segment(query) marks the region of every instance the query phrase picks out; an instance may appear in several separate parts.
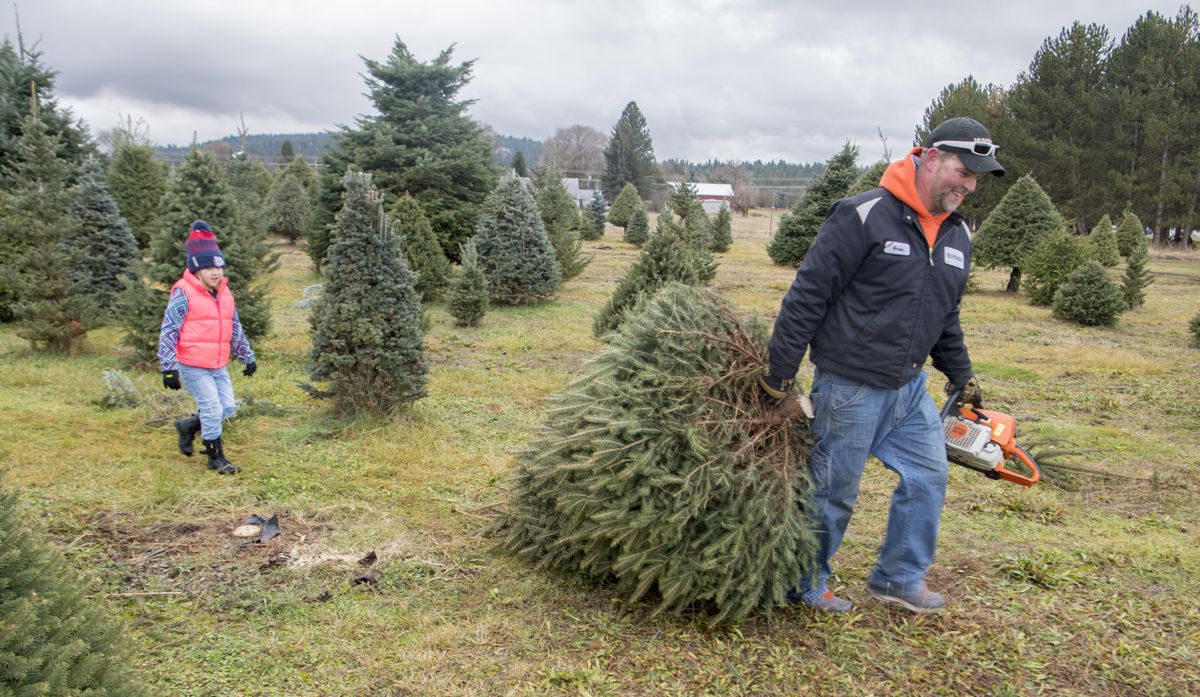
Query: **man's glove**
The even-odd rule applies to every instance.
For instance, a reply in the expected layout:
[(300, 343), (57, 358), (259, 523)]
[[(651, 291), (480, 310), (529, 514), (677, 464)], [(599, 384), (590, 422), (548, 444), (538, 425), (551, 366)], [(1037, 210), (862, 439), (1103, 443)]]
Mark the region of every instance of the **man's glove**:
[[(759, 375), (758, 386), (776, 405), (771, 414), (771, 418), (776, 421), (784, 421), (802, 414), (808, 419), (814, 418), (814, 411), (811, 400), (807, 395), (789, 393), (793, 380), (774, 380), (769, 373), (765, 372)], [(777, 383), (781, 386), (777, 389), (771, 383)]]
[(978, 408), (981, 406), (981, 389), (976, 376), (972, 376), (961, 386), (948, 382), (945, 389), (948, 396), (957, 391), (958, 395), (956, 400), (956, 404), (961, 405), (969, 403)]
[(246, 364), (242, 372), (245, 377), (250, 377), (256, 372), (257, 368), (256, 362), (251, 362)]
[(163, 384), (166, 389), (175, 390), (181, 389), (181, 384), (178, 372), (174, 370), (166, 370), (162, 372), (163, 380)]

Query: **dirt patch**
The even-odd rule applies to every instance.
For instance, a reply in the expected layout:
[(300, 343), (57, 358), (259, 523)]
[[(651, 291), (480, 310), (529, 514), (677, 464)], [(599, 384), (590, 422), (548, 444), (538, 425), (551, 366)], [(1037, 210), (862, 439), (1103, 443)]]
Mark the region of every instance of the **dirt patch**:
[(262, 543), (232, 535), (250, 514), (233, 517), (217, 517), (165, 523), (144, 522), (131, 514), (119, 512), (103, 512), (85, 521), (86, 530), (72, 545), (92, 548), (123, 572), (122, 585), (129, 594), (171, 593), (194, 597), (218, 587), (240, 583), (246, 576), (264, 573), (276, 567), (287, 566), (300, 548), (314, 545), (332, 529), (325, 523), (291, 511), (278, 512), (280, 531), (274, 538)]

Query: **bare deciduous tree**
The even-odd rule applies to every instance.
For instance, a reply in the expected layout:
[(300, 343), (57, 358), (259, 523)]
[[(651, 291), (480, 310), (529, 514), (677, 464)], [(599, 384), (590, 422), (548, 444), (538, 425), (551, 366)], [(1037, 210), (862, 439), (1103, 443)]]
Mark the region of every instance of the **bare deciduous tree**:
[(604, 134), (592, 127), (581, 125), (575, 125), (565, 128), (559, 128), (554, 135), (544, 142), (545, 149), (538, 164), (545, 166), (549, 166), (561, 171), (568, 177), (598, 177), (605, 169), (603, 150), (608, 140)]

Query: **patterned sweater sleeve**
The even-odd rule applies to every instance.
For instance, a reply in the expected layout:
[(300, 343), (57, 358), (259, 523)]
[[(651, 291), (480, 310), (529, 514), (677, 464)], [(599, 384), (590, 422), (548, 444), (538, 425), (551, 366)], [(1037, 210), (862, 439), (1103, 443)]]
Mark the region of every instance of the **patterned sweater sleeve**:
[(188, 301), (186, 293), (183, 289), (177, 288), (171, 292), (161, 326), (158, 353), (158, 358), (163, 371), (174, 370), (178, 368), (176, 357), (179, 334), (188, 309)]
[(249, 364), (255, 362), (255, 356), (244, 331), (238, 315), (235, 308), (233, 319), (233, 332), (231, 344), (231, 351), (232, 355), (240, 360), (245, 364)]

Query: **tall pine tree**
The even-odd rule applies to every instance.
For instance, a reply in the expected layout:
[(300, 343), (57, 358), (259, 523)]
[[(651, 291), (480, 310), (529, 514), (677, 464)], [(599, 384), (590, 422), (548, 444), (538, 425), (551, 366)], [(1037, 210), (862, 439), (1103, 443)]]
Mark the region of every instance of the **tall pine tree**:
[(1024, 258), (1043, 236), (1064, 230), (1066, 223), (1049, 197), (1031, 176), (1025, 175), (1012, 185), (978, 230), (974, 240), (974, 259), (981, 267), (1012, 267), (1006, 291), (1019, 292), (1022, 274), (1021, 265)]
[(828, 213), (829, 207), (837, 200), (844, 197), (859, 173), (855, 165), (860, 150), (847, 141), (840, 152), (827, 161), (825, 169), (808, 189), (803, 200), (787, 215), (783, 216), (772, 240), (767, 249), (769, 255), (774, 262), (781, 265), (800, 266)]
[(445, 49), (430, 63), (419, 62), (398, 37), (386, 62), (364, 59), (369, 97), (378, 113), (357, 117), (357, 128), (344, 128), (338, 142), (346, 160), (361, 170), (373, 173), (375, 186), (392, 201), (407, 191), (420, 202), (448, 258), (456, 259), (461, 246), (478, 222), (481, 204), (498, 182), (491, 145), (482, 128), (465, 113), (474, 100), (459, 99), (458, 94), (471, 81), (473, 61), (452, 65), (453, 47)]
[(663, 183), (663, 178), (654, 155), (652, 140), (644, 118), (636, 102), (632, 101), (627, 104), (613, 129), (607, 145), (604, 150), (605, 170), (601, 179), (601, 186), (607, 198), (614, 199), (626, 183), (632, 183), (643, 200), (649, 200), (657, 187)]
[(311, 314), (312, 338), (310, 377), (329, 384), (340, 411), (391, 413), (426, 395), (428, 366), (423, 355), (420, 299), (415, 289), (416, 277), (409, 269), (399, 242), (384, 211), (382, 195), (372, 187), (370, 174), (347, 172), (345, 178), (345, 204), (338, 215), (329, 248), (322, 294)]
[(487, 280), (492, 301), (511, 305), (530, 304), (549, 297), (555, 293), (562, 278), (555, 251), (547, 235), (534, 201), (522, 183), (514, 178), (504, 178), (485, 203), (476, 231), (475, 240)]

